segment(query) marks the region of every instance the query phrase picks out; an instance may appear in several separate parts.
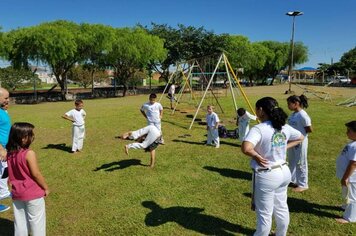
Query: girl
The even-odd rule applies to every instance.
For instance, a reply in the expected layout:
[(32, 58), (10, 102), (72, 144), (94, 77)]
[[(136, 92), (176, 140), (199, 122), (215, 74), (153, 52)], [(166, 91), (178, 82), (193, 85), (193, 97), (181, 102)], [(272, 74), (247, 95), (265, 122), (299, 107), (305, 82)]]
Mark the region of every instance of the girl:
[(48, 196), (49, 190), (44, 178), (39, 169), (35, 152), (28, 148), (34, 140), (33, 125), (29, 123), (20, 123), (16, 123), (11, 127), (8, 144), (6, 145), (7, 151), (8, 149), (7, 159), (9, 175), (9, 180), (12, 187), (12, 193), (14, 213), (14, 221), (15, 235), (29, 235), (28, 229), (30, 230), (30, 234), (34, 236), (42, 235), (46, 235), (46, 220), (44, 196)]
[(302, 133), (305, 137), (301, 145), (296, 146), (288, 150), (289, 167), (291, 171), (292, 176), (290, 185), (293, 189), (294, 192), (302, 192), (308, 189), (308, 165), (307, 160), (308, 138), (308, 133), (311, 133), (312, 131), (311, 119), (304, 109), (308, 107), (307, 99), (304, 95), (298, 96), (294, 95), (287, 98), (287, 101), (289, 110), (293, 111), (288, 120), (288, 124)]
[(270, 97), (265, 97), (257, 101), (256, 106), (256, 114), (261, 123), (251, 128), (242, 145), (242, 152), (251, 157), (251, 166), (254, 172), (253, 177), (253, 195), (252, 193), (253, 206), (256, 211), (257, 219), (257, 223), (255, 235), (269, 235), (272, 224), (272, 215), (274, 215), (276, 222), (276, 228), (275, 235), (286, 235), (289, 223), (289, 212), (287, 202), (287, 187), (290, 181), (291, 175), (286, 162), (286, 149), (299, 144), (303, 139), (303, 135), (297, 130), (286, 124), (287, 115), (278, 105), (277, 101)]
[(343, 196), (346, 201), (346, 205), (342, 205), (345, 210), (342, 218), (338, 218), (335, 220), (339, 223), (343, 223), (356, 222), (356, 120), (345, 124), (347, 128), (347, 136), (351, 141), (343, 149), (340, 155), (337, 160), (336, 165), (336, 171), (337, 177), (341, 180), (342, 192)]

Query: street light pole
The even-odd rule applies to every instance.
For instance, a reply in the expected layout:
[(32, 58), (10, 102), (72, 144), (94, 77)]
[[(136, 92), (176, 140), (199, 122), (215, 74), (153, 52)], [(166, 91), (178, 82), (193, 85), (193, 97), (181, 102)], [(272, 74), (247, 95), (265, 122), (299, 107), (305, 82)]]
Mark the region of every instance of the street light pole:
[(297, 11), (293, 11), (291, 12), (287, 12), (286, 15), (291, 16), (293, 17), (292, 24), (292, 32), (291, 41), (290, 52), (291, 58), (290, 56), (290, 61), (288, 69), (288, 77), (289, 87), (288, 91), (285, 92), (291, 94), (292, 93), (291, 88), (291, 77), (293, 65), (294, 51), (294, 40), (295, 22), (295, 17), (298, 16), (303, 15), (303, 12)]

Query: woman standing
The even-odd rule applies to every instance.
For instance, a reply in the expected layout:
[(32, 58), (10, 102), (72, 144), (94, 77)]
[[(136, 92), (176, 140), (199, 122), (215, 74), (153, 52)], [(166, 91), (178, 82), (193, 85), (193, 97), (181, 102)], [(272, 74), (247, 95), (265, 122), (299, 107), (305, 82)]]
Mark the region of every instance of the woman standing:
[(257, 101), (256, 106), (256, 114), (261, 123), (251, 128), (242, 145), (242, 152), (253, 159), (251, 161), (251, 166), (253, 170), (253, 200), (255, 207), (257, 219), (257, 223), (255, 235), (269, 235), (272, 224), (272, 215), (273, 213), (276, 221), (276, 235), (286, 235), (289, 223), (289, 211), (287, 203), (287, 187), (291, 179), (291, 175), (286, 160), (286, 153), (288, 148), (298, 145), (303, 140), (303, 136), (300, 132), (286, 124), (287, 114), (279, 107), (277, 101), (273, 98), (269, 97), (265, 97)]
[(288, 124), (302, 133), (305, 137), (302, 143), (288, 150), (288, 155), (289, 167), (291, 171), (291, 180), (290, 187), (293, 187), (293, 192), (302, 192), (308, 189), (308, 164), (307, 160), (308, 140), (308, 133), (311, 133), (312, 131), (311, 119), (304, 109), (308, 107), (307, 97), (303, 95), (299, 96), (294, 95), (287, 98), (288, 108), (293, 112), (288, 119)]

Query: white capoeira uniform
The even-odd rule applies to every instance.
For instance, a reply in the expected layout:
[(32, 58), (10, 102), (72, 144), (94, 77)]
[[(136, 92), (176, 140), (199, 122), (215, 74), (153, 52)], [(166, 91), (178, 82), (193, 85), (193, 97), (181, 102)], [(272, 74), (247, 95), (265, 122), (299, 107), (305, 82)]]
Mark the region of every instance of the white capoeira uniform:
[(73, 109), (66, 113), (65, 114), (70, 117), (74, 120), (72, 127), (72, 151), (75, 152), (78, 150), (82, 150), (83, 146), (83, 142), (85, 137), (85, 120), (86, 112), (82, 109), (79, 111), (75, 109)]
[(251, 114), (247, 111), (246, 112), (243, 116), (239, 117), (238, 118), (238, 122), (239, 140), (242, 142), (247, 134), (248, 134), (249, 130), (249, 126), (250, 120), (256, 120), (257, 118), (257, 117)]
[(208, 126), (207, 143), (208, 145), (212, 144), (212, 141), (218, 148), (220, 144), (219, 134), (218, 133), (218, 129), (215, 128), (217, 123), (220, 122), (218, 115), (214, 112), (213, 111), (210, 115), (209, 112), (206, 116), (207, 128)]
[(244, 141), (252, 143), (254, 146), (254, 150), (269, 162), (269, 166), (265, 167), (259, 166), (255, 160), (251, 159), (251, 166), (254, 171), (254, 175), (253, 184), (254, 182), (253, 193), (254, 201), (257, 218), (257, 223), (255, 235), (268, 236), (271, 230), (272, 222), (272, 215), (274, 215), (276, 222), (276, 230), (275, 232), (277, 236), (286, 235), (289, 223), (289, 211), (287, 203), (287, 187), (291, 178), (291, 174), (286, 162), (287, 142), (290, 140), (296, 140), (301, 137), (301, 133), (297, 130), (288, 125), (283, 126), (281, 132), (276, 131), (272, 126), (271, 121), (266, 121), (251, 128), (251, 129)]
[(170, 99), (171, 102), (175, 101), (175, 86), (173, 83), (170, 87), (168, 92)]
[(148, 103), (143, 104), (140, 110), (146, 114), (147, 120), (147, 125), (153, 125), (158, 128), (162, 135), (161, 125), (161, 121), (160, 114), (163, 109), (162, 105), (160, 103), (156, 102), (152, 104), (150, 102), (146, 102)]
[[(342, 186), (342, 195), (346, 204), (342, 206), (345, 210), (343, 216), (344, 219), (350, 222), (356, 222), (356, 171), (354, 171), (352, 175), (349, 177), (349, 181), (347, 186)], [(336, 173), (337, 177), (341, 180), (347, 168), (351, 161), (356, 161), (356, 141), (352, 141), (344, 147), (340, 155), (337, 160), (336, 165)]]
[(308, 134), (305, 130), (305, 127), (311, 126), (311, 120), (308, 114), (304, 110), (300, 110), (302, 111), (292, 113), (288, 120), (288, 124), (302, 133), (305, 137), (301, 144), (294, 147), (288, 150), (288, 155), (289, 167), (291, 171), (292, 176), (291, 181), (292, 182), (303, 188), (308, 188), (308, 163), (307, 159), (308, 141)]
[(144, 135), (147, 135), (142, 143), (137, 143), (139, 142), (129, 144), (126, 146), (130, 149), (145, 149), (155, 141), (161, 136), (161, 133), (156, 126), (152, 125), (148, 125), (148, 126), (132, 132), (131, 136), (129, 138), (135, 140)]

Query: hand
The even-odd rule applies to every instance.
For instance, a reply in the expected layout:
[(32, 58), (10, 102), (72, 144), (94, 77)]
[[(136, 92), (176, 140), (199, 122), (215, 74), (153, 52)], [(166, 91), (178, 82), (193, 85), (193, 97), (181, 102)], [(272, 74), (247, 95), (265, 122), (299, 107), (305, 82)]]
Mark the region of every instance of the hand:
[(7, 159), (7, 151), (5, 149), (1, 149), (3, 150), (0, 150), (0, 161), (6, 161)]
[(349, 179), (346, 179), (342, 178), (341, 181), (340, 181), (342, 186), (347, 186), (349, 181), (347, 180)]
[(49, 195), (50, 191), (48, 190), (49, 189), (45, 190), (45, 196), (47, 197)]
[(267, 167), (269, 162), (268, 161), (268, 160), (259, 155), (254, 156), (253, 158), (258, 164), (259, 165), (263, 167)]

